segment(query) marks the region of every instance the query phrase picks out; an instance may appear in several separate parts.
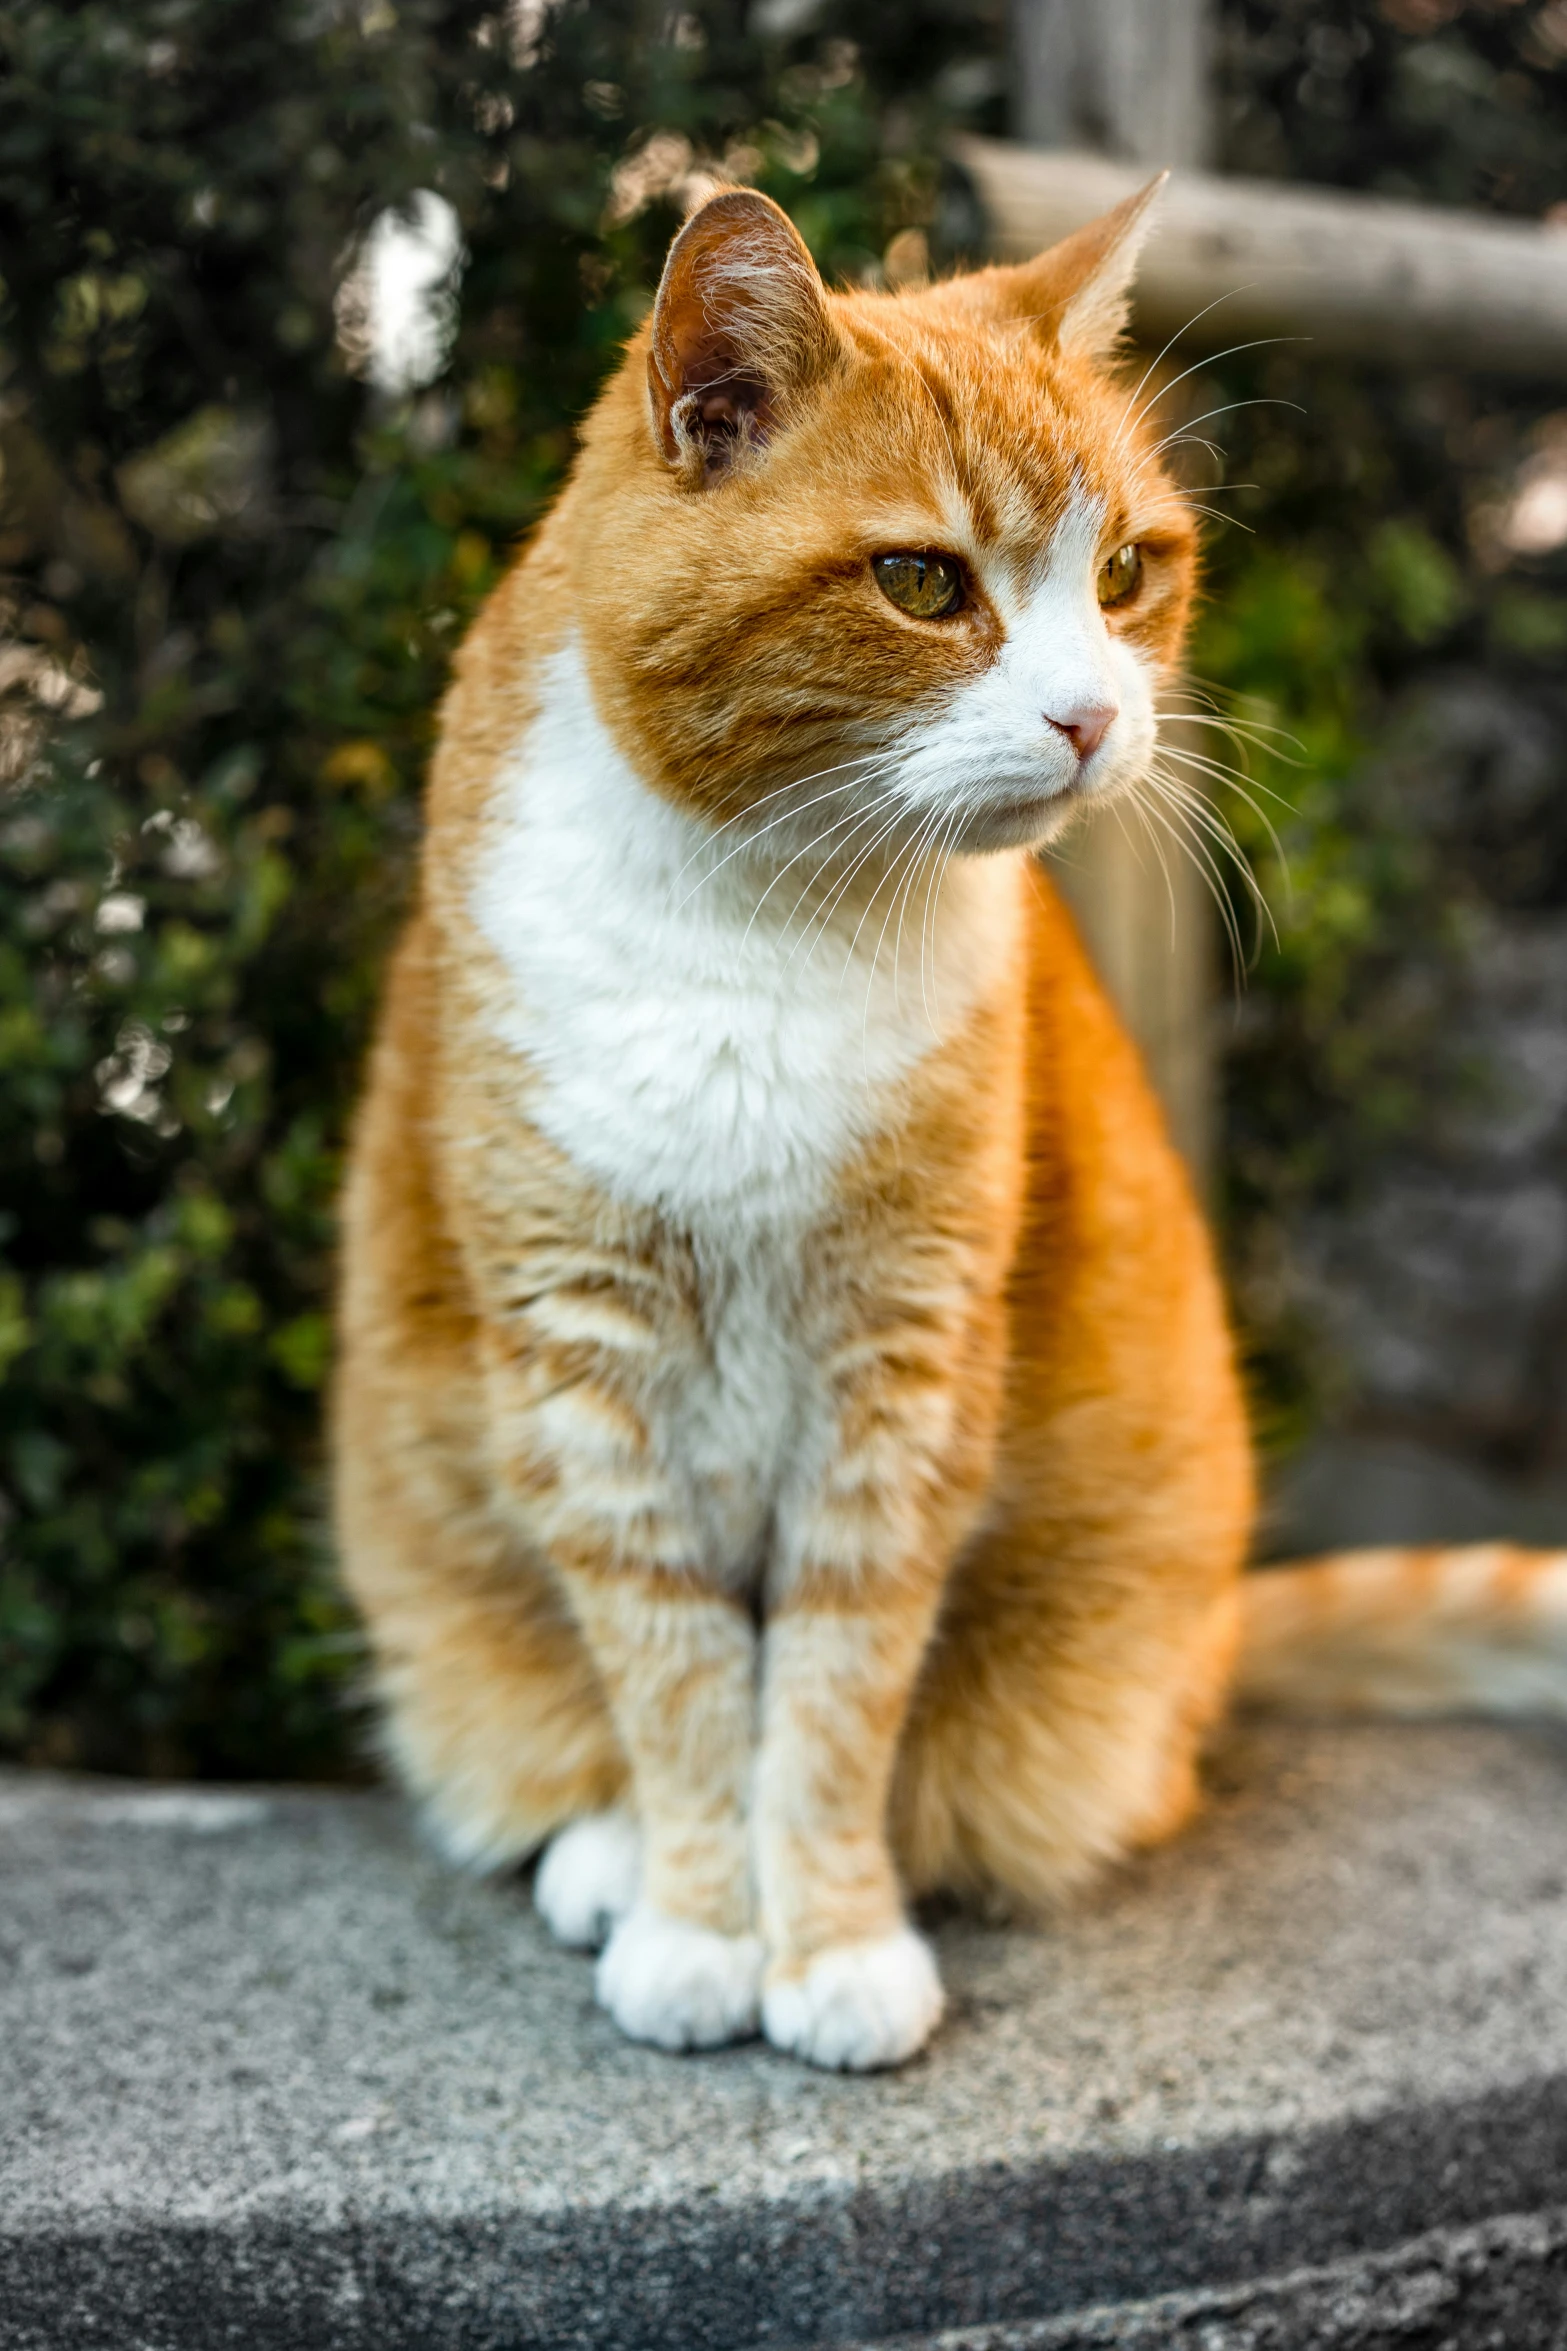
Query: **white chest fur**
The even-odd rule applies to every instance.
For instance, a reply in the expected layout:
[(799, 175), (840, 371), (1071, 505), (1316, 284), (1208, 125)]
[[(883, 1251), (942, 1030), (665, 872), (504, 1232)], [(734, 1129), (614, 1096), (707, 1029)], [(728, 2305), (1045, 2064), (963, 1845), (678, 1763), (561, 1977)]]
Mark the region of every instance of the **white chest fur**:
[[(481, 931), (500, 955), (514, 990), (499, 1020), (504, 1039), (525, 1054), (536, 1081), (529, 1113), (559, 1147), (618, 1198), (652, 1207), (719, 1244), (726, 1229), (807, 1223), (829, 1193), (834, 1173), (873, 1129), (888, 1097), (1009, 956), (1018, 890), (1008, 860), (967, 861), (946, 878), (934, 951), (939, 985), (922, 987), (919, 950), (906, 935), (900, 957), (884, 920), (893, 885), (853, 941), (850, 923), (812, 945), (793, 913), (809, 858), (763, 897), (768, 877), (740, 856), (712, 870), (700, 828), (639, 781), (598, 719), (578, 652), (568, 647), (548, 669), (539, 716), (503, 778), (471, 904)], [(904, 928), (918, 930), (919, 899)]]

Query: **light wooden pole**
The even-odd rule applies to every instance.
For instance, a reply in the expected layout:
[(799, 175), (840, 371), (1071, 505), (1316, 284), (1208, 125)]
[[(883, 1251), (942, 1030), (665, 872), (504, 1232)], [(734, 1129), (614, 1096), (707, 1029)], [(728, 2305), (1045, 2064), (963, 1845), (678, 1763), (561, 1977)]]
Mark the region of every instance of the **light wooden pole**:
[[(1213, 949), (1212, 909), (1202, 881), (1187, 859), (1162, 837), (1163, 864), (1134, 812), (1109, 810), (1078, 828), (1051, 866), (1072, 903), (1094, 961), (1140, 1046), (1179, 1143), (1201, 1186), (1207, 1182), (1213, 1150), (1214, 1088), (1210, 1040)], [(1036, 147), (1091, 149), (1150, 168), (1204, 164), (1210, 125), (1209, 68), (1212, 20), (1211, 0), (1012, 0), (1016, 137)]]
[(1013, 0), (1012, 31), (1016, 77), (1015, 134), (1034, 146), (1091, 150), (1152, 165), (1201, 167), (1208, 159), (1211, 126), (1210, 59), (1214, 27), (1211, 0)]
[[(1335, 189), (1223, 177), (1178, 168), (1161, 196), (1134, 286), (1134, 330), (1144, 343), (1157, 348), (1175, 336), (1185, 357), (1262, 337), (1299, 338), (1313, 356), (1526, 377), (1555, 385), (1567, 380), (1567, 232), (1546, 223), (1401, 202)], [(1073, 151), (1032, 149), (1010, 142), (962, 137), (952, 150), (979, 192), (996, 258), (1025, 260), (1146, 185), (1148, 167)]]

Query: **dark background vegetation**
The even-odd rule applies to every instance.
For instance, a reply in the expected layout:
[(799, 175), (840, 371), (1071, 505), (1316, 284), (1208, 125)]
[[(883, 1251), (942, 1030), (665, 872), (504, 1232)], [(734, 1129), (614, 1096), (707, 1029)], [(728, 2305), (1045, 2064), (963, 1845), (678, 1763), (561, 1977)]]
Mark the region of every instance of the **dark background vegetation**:
[[(764, 186), (790, 209), (829, 275), (874, 276), (891, 239), (914, 227), (951, 256), (972, 217), (937, 161), (948, 127), (1004, 128), (1000, 11), (955, 0), (514, 6), (491, 13), (441, 0), (115, 0), (113, 5), (0, 4), (0, 1754), (133, 1771), (323, 1773), (352, 1761), (355, 1636), (331, 1582), (319, 1476), (337, 1164), (384, 951), (409, 879), (421, 771), (450, 649), (570, 459), (573, 426), (645, 305), (679, 208), (672, 189), (635, 208), (626, 165), (660, 133)], [(1220, 1203), (1265, 1436), (1281, 1446), (1342, 1405), (1347, 1375), (1312, 1305), (1310, 1233), (1433, 1130), (1434, 1105), (1491, 1082), (1456, 1013), (1478, 938), (1511, 908), (1567, 903), (1567, 818), (1558, 751), (1496, 767), (1522, 723), (1562, 743), (1567, 566), (1498, 560), (1486, 526), (1541, 426), (1538, 389), (1338, 370), (1290, 353), (1211, 370), (1214, 403), (1268, 395), (1305, 408), (1239, 407), (1220, 424), (1241, 529), (1218, 530), (1198, 670), (1300, 739), (1299, 766), (1256, 772), (1279, 792), (1293, 897), (1247, 805), (1231, 808), (1280, 916), (1225, 1030), (1227, 1146)], [(1224, 166), (1538, 216), (1559, 199), (1567, 124), (1567, 6), (1229, 0), (1222, 52)], [(450, 199), (467, 245), (455, 342), (437, 384), (400, 400), (357, 381), (340, 345), (336, 300), (357, 236), (421, 187)]]

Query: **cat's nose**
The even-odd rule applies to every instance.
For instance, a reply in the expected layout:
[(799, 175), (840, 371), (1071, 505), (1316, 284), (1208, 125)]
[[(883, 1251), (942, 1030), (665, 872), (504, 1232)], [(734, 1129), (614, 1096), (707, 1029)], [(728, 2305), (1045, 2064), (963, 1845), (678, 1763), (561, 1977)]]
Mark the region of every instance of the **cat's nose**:
[(1060, 714), (1044, 713), (1047, 722), (1070, 741), (1079, 759), (1087, 760), (1099, 746), (1118, 713), (1118, 706), (1112, 704), (1084, 703), (1071, 707)]

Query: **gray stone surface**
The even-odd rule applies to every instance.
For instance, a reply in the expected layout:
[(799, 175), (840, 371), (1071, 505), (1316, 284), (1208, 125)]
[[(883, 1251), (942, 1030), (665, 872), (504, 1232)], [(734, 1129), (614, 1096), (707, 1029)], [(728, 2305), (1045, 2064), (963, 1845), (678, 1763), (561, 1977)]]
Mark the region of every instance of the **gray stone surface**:
[(1559, 1471), (1526, 1479), (1501, 1475), (1455, 1447), (1398, 1436), (1340, 1429), (1323, 1432), (1292, 1459), (1273, 1483), (1263, 1526), (1264, 1553), (1276, 1559), (1363, 1545), (1453, 1543), (1506, 1540), (1555, 1550), (1567, 1542), (1567, 1476)]
[[(1326, 2332), (1321, 2294), (1517, 2290), (1500, 2335), (1442, 2323), (1429, 2341), (1553, 2345), (1518, 2296), (1567, 2312), (1559, 2245), (1544, 2218), (1567, 2194), (1567, 1748), (1552, 1735), (1472, 1727), (1239, 1731), (1217, 1761), (1209, 1816), (1183, 1843), (1126, 1871), (1068, 1920), (1037, 1931), (949, 1919), (938, 1927), (953, 2014), (929, 2057), (899, 2076), (849, 2081), (813, 2075), (756, 2047), (681, 2061), (627, 2045), (591, 2004), (589, 1967), (546, 1944), (519, 1884), (456, 1879), (415, 1847), (399, 1806), (382, 1796), (146, 1789), (23, 1777), (0, 1778), (0, 2343), (12, 2347), (395, 2351), (714, 2351), (938, 2340), (944, 2328), (1011, 2328), (972, 2343), (1376, 2344), (1426, 2335)], [(1198, 2292), (1207, 2312), (1143, 2316), (1138, 2300)], [(1476, 2226), (1506, 2220), (1516, 2236), (1475, 2252)]]
[(1506, 2219), (1463, 2230), (1434, 2232), (1391, 2254), (1370, 2254), (1232, 2288), (1184, 2293), (1032, 2323), (954, 2330), (879, 2347), (876, 2351), (1300, 2351), (1410, 2351), (1413, 2344), (1451, 2351), (1526, 2351), (1567, 2341), (1567, 2214)]

